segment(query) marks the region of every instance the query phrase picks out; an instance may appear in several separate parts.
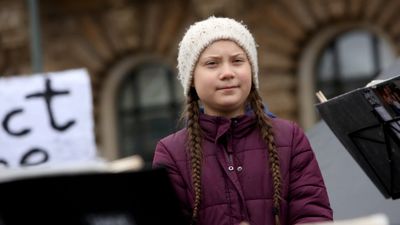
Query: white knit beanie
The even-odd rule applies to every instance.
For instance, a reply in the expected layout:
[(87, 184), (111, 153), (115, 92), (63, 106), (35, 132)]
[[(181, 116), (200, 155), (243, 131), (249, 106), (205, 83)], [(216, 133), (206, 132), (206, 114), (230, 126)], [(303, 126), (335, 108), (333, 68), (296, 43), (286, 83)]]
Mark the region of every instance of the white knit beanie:
[(256, 44), (252, 35), (244, 24), (229, 18), (219, 18), (212, 16), (207, 19), (197, 22), (189, 27), (179, 45), (178, 62), (178, 77), (183, 87), (185, 96), (188, 96), (193, 76), (194, 69), (200, 55), (206, 47), (218, 40), (230, 40), (236, 43), (246, 52), (251, 65), (252, 70), (253, 82), (257, 89), (259, 85), (258, 80), (258, 68)]

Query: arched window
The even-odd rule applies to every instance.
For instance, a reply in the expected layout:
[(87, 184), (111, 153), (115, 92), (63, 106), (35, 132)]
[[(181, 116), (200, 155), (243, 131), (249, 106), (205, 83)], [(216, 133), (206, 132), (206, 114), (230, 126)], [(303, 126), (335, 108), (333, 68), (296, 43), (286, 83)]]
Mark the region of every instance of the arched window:
[(128, 73), (117, 92), (116, 107), (118, 141), (119, 157), (125, 157), (134, 154), (138, 154), (142, 156), (145, 161), (151, 161), (157, 141), (164, 136), (174, 131), (177, 127), (177, 123), (181, 109), (182, 97), (182, 90), (174, 74), (167, 66), (154, 63), (145, 63), (137, 66)]
[(331, 98), (340, 94), (347, 92), (356, 88), (364, 86), (378, 75), (381, 70), (385, 68), (394, 61), (394, 55), (386, 41), (371, 32), (363, 30), (353, 30), (340, 35), (328, 44), (321, 54), (316, 65), (316, 82), (315, 86), (317, 90), (321, 90), (325, 94), (327, 98)]

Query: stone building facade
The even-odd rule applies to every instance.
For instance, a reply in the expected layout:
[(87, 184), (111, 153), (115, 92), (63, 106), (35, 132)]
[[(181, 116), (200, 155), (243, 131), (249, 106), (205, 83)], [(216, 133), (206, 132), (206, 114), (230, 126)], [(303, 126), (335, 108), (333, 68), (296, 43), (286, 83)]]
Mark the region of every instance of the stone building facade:
[[(173, 74), (176, 74), (176, 60), (178, 44), (187, 26), (195, 21), (212, 15), (232, 17), (245, 23), (253, 33), (258, 44), (260, 71), (260, 90), (265, 101), (271, 111), (280, 117), (296, 121), (307, 130), (317, 119), (314, 105), (316, 101), (315, 69), (323, 51), (337, 36), (352, 30), (364, 30), (384, 39), (395, 57), (398, 53), (400, 46), (400, 22), (399, 18), (400, 0), (278, 0), (237, 0), (233, 1), (223, 0), (218, 1), (204, 0), (149, 0), (145, 1), (129, 0), (103, 0), (93, 1), (87, 0), (75, 1), (61, 0), (57, 1), (41, 0), (39, 3), (44, 71), (55, 71), (83, 67), (87, 68), (91, 76), (96, 130), (96, 138), (103, 156), (110, 159), (120, 157), (118, 137), (118, 100), (121, 86), (137, 67), (144, 63), (161, 65)], [(9, 1), (0, 0), (0, 76), (32, 73), (30, 54), (29, 13), (26, 1), (20, 0)], [(183, 99), (177, 95), (178, 101)]]

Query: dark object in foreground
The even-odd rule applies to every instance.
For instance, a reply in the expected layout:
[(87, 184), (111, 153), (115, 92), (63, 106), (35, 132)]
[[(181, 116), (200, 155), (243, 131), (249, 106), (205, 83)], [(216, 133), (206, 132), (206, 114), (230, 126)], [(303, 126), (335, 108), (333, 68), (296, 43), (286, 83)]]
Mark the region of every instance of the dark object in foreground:
[(22, 179), (0, 183), (0, 225), (26, 225), (30, 224), (53, 225), (144, 225), (187, 224), (179, 209), (179, 204), (168, 177), (164, 169), (151, 169), (142, 171), (114, 173), (104, 172), (57, 175)]

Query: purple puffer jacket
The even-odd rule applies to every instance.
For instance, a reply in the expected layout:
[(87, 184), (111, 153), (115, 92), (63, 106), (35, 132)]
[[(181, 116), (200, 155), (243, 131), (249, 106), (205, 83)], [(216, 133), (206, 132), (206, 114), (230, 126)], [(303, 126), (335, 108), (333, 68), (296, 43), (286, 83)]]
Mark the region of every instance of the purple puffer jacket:
[[(262, 139), (253, 114), (241, 116), (233, 119), (214, 117), (202, 114), (199, 121), (203, 131), (203, 143), (202, 192), (201, 205), (199, 215), (199, 225), (234, 225), (246, 220), (252, 225), (274, 225), (274, 219), (272, 211), (272, 198), (273, 194), (272, 179), (268, 162), (267, 146)], [(280, 220), (282, 225), (319, 221), (332, 220), (332, 212), (322, 176), (314, 154), (306, 137), (300, 128), (291, 122), (274, 118), (272, 120), (275, 133), (275, 138), (280, 158), (282, 181), (282, 195)], [(185, 210), (189, 215), (192, 209), (194, 193), (191, 180), (190, 165), (185, 147), (187, 132), (183, 129), (161, 140), (157, 145), (153, 163), (155, 167), (162, 166), (167, 168), (175, 188)]]

